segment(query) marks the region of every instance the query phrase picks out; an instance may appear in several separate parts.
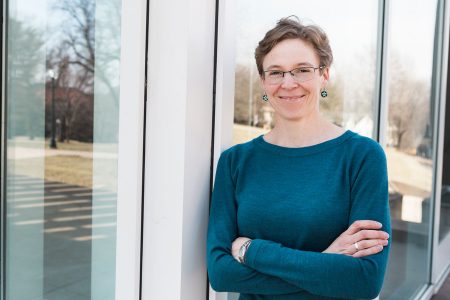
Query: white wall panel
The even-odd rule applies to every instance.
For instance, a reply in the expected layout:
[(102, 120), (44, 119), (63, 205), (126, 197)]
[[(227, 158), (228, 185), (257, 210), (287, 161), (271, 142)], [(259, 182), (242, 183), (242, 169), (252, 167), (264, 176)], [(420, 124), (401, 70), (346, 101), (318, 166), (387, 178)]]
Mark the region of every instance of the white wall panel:
[(211, 150), (213, 87), (215, 9), (215, 1), (199, 0), (177, 0), (161, 1), (150, 1), (149, 13), (148, 92), (147, 117), (145, 190), (143, 266), (143, 292), (142, 299), (170, 299), (197, 300), (206, 298), (206, 264), (205, 259), (206, 231), (209, 200), (210, 156)]

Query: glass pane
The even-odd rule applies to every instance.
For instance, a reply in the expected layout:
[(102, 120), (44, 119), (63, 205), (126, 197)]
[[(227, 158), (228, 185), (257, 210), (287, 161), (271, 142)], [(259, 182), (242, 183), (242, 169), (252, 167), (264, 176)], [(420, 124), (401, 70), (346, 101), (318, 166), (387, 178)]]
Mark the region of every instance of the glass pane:
[(10, 0), (7, 22), (6, 111), (7, 150), (6, 191), (6, 296), (8, 300), (114, 299), (115, 268), (118, 118), (121, 0)]
[[(410, 299), (429, 282), (429, 246), (428, 242), (431, 222), (430, 217), (433, 164), (432, 158), (433, 144), (434, 100), (432, 94), (433, 50), (435, 33), (437, 1), (419, 0), (400, 0), (391, 2), (390, 13), (390, 26), (389, 30), (390, 50), (388, 54), (388, 91), (389, 99), (388, 122), (386, 137), (386, 151), (388, 163), (391, 214), (392, 220), (392, 246), (385, 286), (382, 295), (383, 299)], [(421, 38), (411, 38), (411, 32), (416, 36)], [(419, 17), (421, 22), (416, 22)]]
[[(297, 0), (289, 0), (280, 5), (279, 1), (265, 0), (257, 1), (237, 1), (237, 21), (235, 91), (235, 101), (233, 143), (240, 143), (251, 139), (265, 132), (274, 125), (271, 106), (261, 100), (262, 94), (254, 57), (254, 51), (258, 43), (267, 31), (275, 25), (277, 20), (295, 14), (305, 23), (317, 24), (324, 29), (330, 39), (334, 57), (329, 83), (327, 87), (328, 97), (321, 100), (321, 111), (336, 124), (373, 138), (373, 125), (375, 112), (373, 106), (375, 96), (376, 58), (378, 12), (378, 1), (374, 0), (369, 1), (347, 0), (340, 1), (324, 0), (319, 1)], [(358, 43), (347, 43), (356, 36), (358, 37)], [(258, 10), (258, 14), (253, 13)]]

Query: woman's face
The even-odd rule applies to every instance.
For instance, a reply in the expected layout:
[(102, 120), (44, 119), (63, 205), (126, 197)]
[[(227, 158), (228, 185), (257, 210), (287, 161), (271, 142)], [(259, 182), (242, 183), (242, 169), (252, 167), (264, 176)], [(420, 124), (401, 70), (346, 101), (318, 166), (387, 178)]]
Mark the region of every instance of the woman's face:
[[(277, 74), (272, 72), (265, 72), (265, 78), (261, 78), (261, 83), (278, 118), (294, 121), (310, 116), (313, 114), (318, 113), (320, 90), (325, 87), (328, 79), (328, 68), (323, 70), (322, 75), (319, 69), (309, 69), (300, 70), (313, 72), (310, 80), (300, 82), (289, 73), (285, 73), (280, 83), (275, 84), (269, 78), (270, 74)], [(319, 59), (311, 45), (299, 39), (287, 39), (276, 45), (265, 57), (263, 61), (263, 67), (265, 71), (289, 71), (301, 67), (319, 67)]]

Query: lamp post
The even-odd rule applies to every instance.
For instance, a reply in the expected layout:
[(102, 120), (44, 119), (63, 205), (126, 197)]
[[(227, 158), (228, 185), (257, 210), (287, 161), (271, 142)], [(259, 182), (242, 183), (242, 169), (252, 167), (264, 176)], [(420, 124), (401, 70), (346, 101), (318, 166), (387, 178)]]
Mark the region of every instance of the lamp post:
[(56, 128), (55, 107), (55, 83), (56, 75), (54, 71), (49, 69), (48, 74), (51, 79), (52, 96), (51, 103), (51, 136), (50, 140), (49, 147), (56, 150), (57, 146), (55, 136)]

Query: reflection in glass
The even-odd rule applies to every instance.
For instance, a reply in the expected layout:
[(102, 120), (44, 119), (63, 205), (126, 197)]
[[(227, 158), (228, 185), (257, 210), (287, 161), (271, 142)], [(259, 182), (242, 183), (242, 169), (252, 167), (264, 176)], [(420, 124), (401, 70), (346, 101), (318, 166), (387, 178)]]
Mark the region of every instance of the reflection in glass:
[[(361, 2), (356, 0), (334, 1), (329, 0), (315, 1), (300, 1), (296, 0), (284, 1), (282, 6), (278, 1), (268, 0), (260, 1), (238, 1), (236, 11), (237, 16), (236, 23), (237, 30), (236, 49), (235, 100), (233, 142), (238, 143), (245, 142), (273, 128), (273, 111), (270, 105), (261, 100), (262, 94), (259, 77), (254, 60), (254, 51), (260, 39), (264, 36), (265, 32), (274, 26), (278, 19), (295, 14), (305, 23), (314, 23), (323, 28), (329, 37), (334, 56), (334, 60), (331, 70), (331, 77), (327, 88), (328, 92), (328, 97), (321, 100), (321, 111), (336, 124), (355, 131), (366, 136), (373, 137), (373, 122), (375, 113), (373, 106), (375, 95), (376, 50), (377, 42), (377, 20), (378, 2), (374, 0)], [(356, 35), (358, 42), (348, 44), (348, 40), (355, 40)], [(358, 10), (358, 15), (352, 12)], [(253, 13), (258, 10), (258, 14)]]
[[(429, 250), (430, 215), (433, 172), (432, 152), (434, 153), (432, 136), (434, 120), (433, 112), (434, 100), (431, 94), (434, 38), (437, 1), (414, 0), (391, 1), (389, 33), (391, 44), (388, 56), (388, 93), (389, 97), (388, 120), (386, 136), (386, 151), (388, 162), (390, 204), (393, 230), (391, 254), (382, 299), (408, 299), (414, 297), (428, 282)], [(412, 39), (408, 36), (412, 31), (421, 38)], [(416, 21), (420, 16), (421, 22)]]
[(120, 0), (69, 0), (47, 1), (11, 0), (9, 4), (6, 81), (7, 125), (6, 218), (6, 298), (11, 300), (114, 299), (115, 269), (117, 166), (117, 155), (120, 37)]

